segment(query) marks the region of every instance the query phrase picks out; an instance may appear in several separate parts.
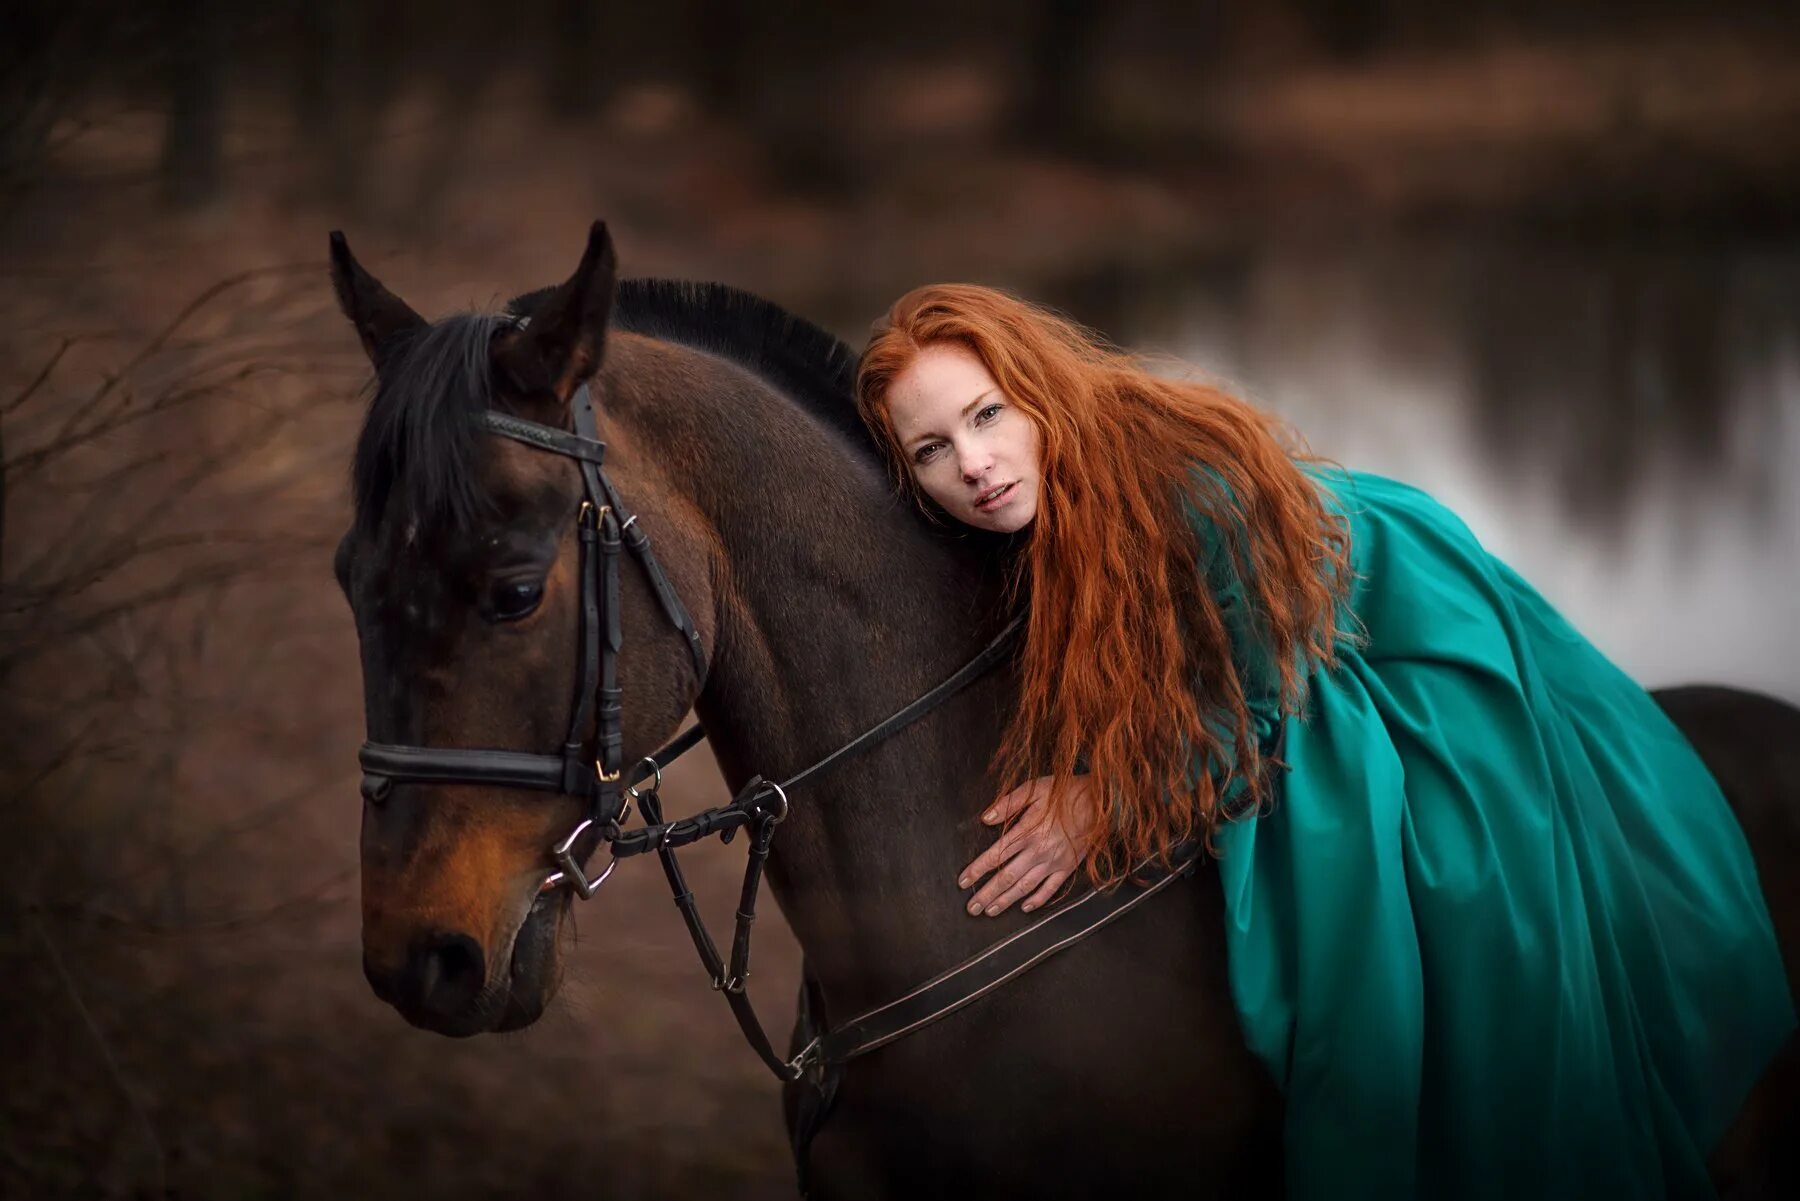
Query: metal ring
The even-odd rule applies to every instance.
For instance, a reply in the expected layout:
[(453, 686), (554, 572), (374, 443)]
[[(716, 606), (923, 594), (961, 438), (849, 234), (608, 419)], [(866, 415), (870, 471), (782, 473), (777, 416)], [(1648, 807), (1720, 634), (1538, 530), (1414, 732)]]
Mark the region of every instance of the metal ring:
[(778, 784), (771, 781), (765, 781), (765, 786), (773, 790), (780, 800), (781, 804), (779, 812), (766, 815), (771, 824), (778, 824), (786, 819), (790, 808), (788, 798), (783, 788)]
[(621, 534), (638, 520), (638, 515), (633, 514), (621, 525), (620, 530)]
[[(637, 765), (640, 769), (643, 764), (649, 764), (653, 770), (654, 778), (649, 790), (654, 792), (660, 789), (662, 782), (662, 769), (652, 756), (644, 756)], [(639, 785), (628, 785), (625, 791), (634, 799), (640, 796)], [(634, 775), (639, 774), (634, 770)]]

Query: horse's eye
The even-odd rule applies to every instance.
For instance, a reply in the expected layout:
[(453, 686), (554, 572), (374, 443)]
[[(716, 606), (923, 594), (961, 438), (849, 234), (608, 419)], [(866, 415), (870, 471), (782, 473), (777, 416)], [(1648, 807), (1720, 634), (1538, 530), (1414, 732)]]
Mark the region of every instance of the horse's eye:
[(543, 585), (541, 581), (513, 581), (497, 582), (492, 588), (489, 599), (490, 605), (489, 611), (492, 619), (500, 621), (513, 621), (523, 618), (535, 610), (542, 601)]

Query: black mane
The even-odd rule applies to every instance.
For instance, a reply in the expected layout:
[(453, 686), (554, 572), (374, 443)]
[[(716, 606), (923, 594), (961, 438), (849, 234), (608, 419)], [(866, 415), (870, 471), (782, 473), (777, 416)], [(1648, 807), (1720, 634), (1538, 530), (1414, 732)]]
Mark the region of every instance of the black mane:
[[(356, 447), (352, 484), (357, 535), (371, 537), (396, 488), (402, 492), (410, 516), (424, 528), (468, 528), (490, 503), (475, 483), (484, 440), (476, 417), (494, 404), (494, 386), (487, 352), (495, 330), (528, 313), (552, 290), (546, 289), (513, 299), (502, 314), (458, 314), (421, 329), (394, 352), (393, 365), (378, 385)], [(864, 453), (878, 459), (880, 451), (856, 413), (852, 396), (857, 352), (825, 330), (755, 295), (720, 284), (654, 279), (628, 279), (619, 282), (611, 327), (715, 353), (752, 371)]]
[[(853, 445), (878, 458), (881, 453), (855, 411), (852, 397), (858, 353), (828, 331), (752, 293), (718, 283), (648, 278), (619, 281), (611, 317), (611, 327), (717, 354), (754, 372), (782, 393), (802, 403), (813, 416), (845, 435)], [(552, 289), (545, 289), (513, 299), (506, 307), (509, 314), (528, 315)]]

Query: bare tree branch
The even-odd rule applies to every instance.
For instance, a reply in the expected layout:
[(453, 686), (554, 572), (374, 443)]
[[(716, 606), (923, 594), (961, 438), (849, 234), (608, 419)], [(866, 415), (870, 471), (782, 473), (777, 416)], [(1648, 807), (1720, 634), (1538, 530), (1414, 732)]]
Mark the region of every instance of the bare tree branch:
[(0, 417), (8, 415), (28, 402), (51, 376), (66, 353), (75, 343), (75, 338), (64, 337), (37, 374), (19, 393), (0, 408)]
[(22, 906), (50, 961), (61, 984), (94, 1044), (107, 1071), (126, 1102), (143, 1135), (154, 1166), (152, 1196), (166, 1196), (167, 1156), (148, 1114), (142, 1106), (135, 1088), (126, 1077), (117, 1057), (86, 1003), (42, 917), (27, 906)]

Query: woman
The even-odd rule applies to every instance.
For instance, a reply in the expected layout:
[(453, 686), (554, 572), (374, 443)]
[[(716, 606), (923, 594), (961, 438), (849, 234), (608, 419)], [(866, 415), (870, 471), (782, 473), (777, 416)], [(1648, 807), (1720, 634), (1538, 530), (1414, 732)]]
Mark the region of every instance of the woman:
[(987, 288), (945, 284), (908, 293), (877, 326), (858, 373), (858, 405), (907, 486), (941, 517), (1017, 537), (1016, 600), (1030, 609), (1017, 709), (993, 768), (1012, 788), (982, 815), (1002, 832), (960, 878), (972, 916), (1045, 905), (1079, 868), (1102, 886), (1190, 837), (1210, 840), (1225, 887), (1232, 993), (1246, 1039), (1285, 1089), (1289, 1191), (1295, 1196), (1709, 1196), (1705, 1158), (1794, 1024), (1793, 1006), (1748, 848), (1714, 781), (1657, 705), (1428, 495), (1385, 478), (1341, 470), (1287, 446), (1272, 420), (1216, 388), (1157, 377), (1064, 319)]

